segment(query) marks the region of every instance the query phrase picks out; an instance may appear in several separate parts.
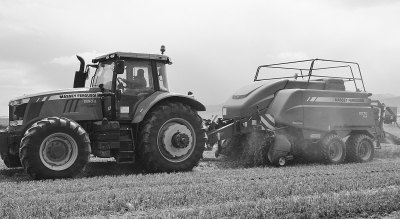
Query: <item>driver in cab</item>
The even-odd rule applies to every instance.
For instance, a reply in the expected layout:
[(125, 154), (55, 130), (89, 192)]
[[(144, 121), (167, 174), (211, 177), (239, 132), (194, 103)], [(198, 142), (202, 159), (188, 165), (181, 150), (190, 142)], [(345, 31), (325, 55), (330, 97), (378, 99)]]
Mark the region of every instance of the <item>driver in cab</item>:
[(137, 72), (137, 76), (134, 76), (133, 80), (124, 79), (122, 78), (118, 78), (121, 80), (126, 84), (126, 88), (131, 89), (141, 89), (146, 88), (147, 84), (147, 82), (144, 76), (144, 70), (142, 69), (138, 69)]

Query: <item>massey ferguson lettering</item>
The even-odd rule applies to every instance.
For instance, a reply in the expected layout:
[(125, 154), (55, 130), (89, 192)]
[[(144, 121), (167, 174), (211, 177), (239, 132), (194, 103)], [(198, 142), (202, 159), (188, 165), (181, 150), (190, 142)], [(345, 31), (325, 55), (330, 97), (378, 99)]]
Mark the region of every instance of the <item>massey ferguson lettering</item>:
[(59, 95), (59, 98), (61, 99), (65, 99), (82, 98), (97, 98), (100, 96), (96, 93), (75, 93), (71, 94), (63, 94)]
[(357, 103), (364, 103), (365, 101), (365, 99), (361, 98), (335, 98), (335, 102), (342, 102)]
[(333, 97), (308, 97), (307, 101), (310, 102), (324, 102), (343, 103), (369, 103), (370, 101), (369, 99), (365, 98), (351, 98)]

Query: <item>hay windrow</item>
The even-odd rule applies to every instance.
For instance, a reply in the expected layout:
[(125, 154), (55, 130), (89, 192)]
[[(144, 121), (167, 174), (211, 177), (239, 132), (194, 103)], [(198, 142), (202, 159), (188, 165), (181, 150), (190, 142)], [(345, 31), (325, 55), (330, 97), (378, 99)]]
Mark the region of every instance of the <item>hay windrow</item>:
[(223, 144), (221, 154), (226, 156), (228, 160), (236, 162), (246, 167), (261, 166), (271, 164), (268, 160), (267, 155), (269, 149), (272, 143), (272, 135), (264, 131), (254, 131), (249, 133), (236, 136), (226, 140)]

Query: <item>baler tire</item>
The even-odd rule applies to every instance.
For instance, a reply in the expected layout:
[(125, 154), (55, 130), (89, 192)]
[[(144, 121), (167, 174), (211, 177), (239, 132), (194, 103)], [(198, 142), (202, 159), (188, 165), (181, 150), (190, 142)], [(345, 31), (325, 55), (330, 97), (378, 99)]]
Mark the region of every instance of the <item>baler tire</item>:
[(27, 173), (35, 180), (45, 179), (66, 178), (71, 178), (83, 172), (87, 163), (89, 162), (91, 150), (89, 137), (85, 130), (77, 123), (70, 119), (59, 117), (50, 117), (41, 120), (35, 123), (26, 131), (24, 136), (21, 141), (21, 145), (19, 153), (22, 165)]
[(346, 160), (349, 162), (357, 162), (361, 163), (368, 162), (372, 161), (374, 154), (374, 146), (372, 141), (371, 138), (364, 134), (355, 134), (357, 135), (352, 135), (347, 139), (346, 144), (347, 153)]
[[(346, 148), (342, 138), (336, 134), (327, 134), (321, 141), (319, 146), (318, 148), (320, 157), (323, 163), (330, 164), (338, 164), (343, 163), (344, 160), (346, 155)], [(331, 153), (333, 148), (334, 152), (335, 153), (339, 153), (333, 157), (332, 157)]]
[(20, 167), (22, 166), (19, 158), (19, 155), (5, 154), (1, 154), (1, 158), (3, 161), (6, 167), (11, 168)]
[(278, 153), (273, 160), (272, 164), (276, 167), (283, 167), (287, 165), (287, 157), (285, 153)]
[[(164, 101), (150, 111), (143, 120), (140, 125), (138, 139), (139, 151), (140, 159), (148, 172), (167, 172), (190, 171), (197, 165), (202, 156), (205, 146), (205, 139), (206, 141), (205, 131), (202, 127), (202, 120), (195, 110), (183, 103), (168, 101)], [(179, 138), (179, 142), (177, 143), (178, 136), (184, 136)], [(176, 145), (178, 144), (185, 144), (183, 145)]]

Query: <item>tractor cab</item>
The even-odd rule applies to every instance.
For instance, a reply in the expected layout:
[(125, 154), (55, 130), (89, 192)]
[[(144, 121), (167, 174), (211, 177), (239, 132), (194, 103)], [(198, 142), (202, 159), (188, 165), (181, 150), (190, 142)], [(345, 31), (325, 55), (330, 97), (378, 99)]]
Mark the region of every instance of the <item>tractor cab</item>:
[(131, 120), (134, 113), (139, 103), (147, 97), (157, 91), (169, 92), (168, 82), (166, 72), (166, 64), (172, 64), (167, 56), (161, 55), (134, 53), (115, 52), (97, 58), (92, 60), (93, 63), (97, 63), (95, 72), (91, 79), (90, 88), (95, 89), (99, 88), (105, 97), (103, 105), (103, 113), (104, 117), (114, 120)]

